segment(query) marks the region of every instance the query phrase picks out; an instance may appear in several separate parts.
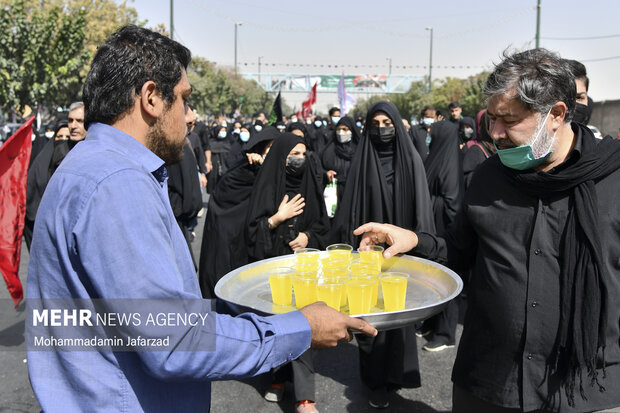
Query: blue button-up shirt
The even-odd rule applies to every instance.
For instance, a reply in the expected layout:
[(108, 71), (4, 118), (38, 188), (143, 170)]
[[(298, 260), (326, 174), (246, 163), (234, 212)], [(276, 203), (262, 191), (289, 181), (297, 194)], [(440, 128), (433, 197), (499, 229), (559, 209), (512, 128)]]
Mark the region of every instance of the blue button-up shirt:
[[(27, 298), (125, 298), (194, 299), (202, 297), (188, 248), (170, 207), (163, 161), (134, 138), (108, 125), (92, 123), (85, 140), (77, 145), (64, 160), (48, 184), (37, 214), (27, 284)], [(236, 317), (216, 315), (215, 332), (198, 326), (186, 336), (186, 340), (194, 340), (197, 348), (204, 342), (215, 339), (215, 351), (96, 352), (92, 351), (28, 351), (28, 369), (33, 390), (44, 411), (198, 412), (210, 410), (210, 380), (239, 378), (259, 374), (297, 357), (310, 347), (311, 330), (305, 318), (299, 311), (270, 317), (247, 314)]]

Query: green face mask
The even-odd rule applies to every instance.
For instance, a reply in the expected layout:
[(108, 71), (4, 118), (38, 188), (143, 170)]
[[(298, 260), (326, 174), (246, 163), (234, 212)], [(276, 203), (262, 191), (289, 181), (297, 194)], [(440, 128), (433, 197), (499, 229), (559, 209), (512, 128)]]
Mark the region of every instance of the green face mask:
[(532, 146), (539, 138), (544, 128), (545, 123), (551, 111), (549, 111), (539, 128), (538, 132), (533, 140), (531, 140), (531, 143), (508, 149), (498, 149), (494, 142), (500, 161), (506, 166), (512, 169), (519, 170), (525, 170), (537, 167), (546, 161), (552, 152), (550, 146), (546, 152), (546, 154), (537, 158), (533, 152)]

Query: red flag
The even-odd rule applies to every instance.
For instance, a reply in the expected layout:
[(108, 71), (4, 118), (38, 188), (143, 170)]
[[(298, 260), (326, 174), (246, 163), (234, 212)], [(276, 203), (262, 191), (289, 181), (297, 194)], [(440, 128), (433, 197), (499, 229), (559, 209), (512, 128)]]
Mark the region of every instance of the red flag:
[(317, 86), (317, 83), (315, 83), (308, 95), (307, 100), (302, 103), (302, 116), (305, 118), (309, 117), (311, 113), (311, 108), (314, 103), (316, 103), (316, 98), (317, 94), (316, 90)]
[(32, 145), (32, 126), (35, 116), (31, 116), (0, 148), (0, 270), (16, 308), (23, 298), (23, 290), (18, 274), (26, 206), (27, 173)]

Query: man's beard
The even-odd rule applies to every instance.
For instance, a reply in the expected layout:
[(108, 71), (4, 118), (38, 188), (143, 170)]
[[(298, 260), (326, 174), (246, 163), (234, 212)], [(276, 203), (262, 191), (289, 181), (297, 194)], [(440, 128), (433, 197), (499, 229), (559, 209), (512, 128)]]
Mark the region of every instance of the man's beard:
[[(550, 132), (546, 127), (545, 122), (547, 117), (543, 118), (541, 114), (537, 123), (537, 127), (536, 131), (542, 129), (538, 138), (534, 141), (530, 143), (534, 157), (537, 159), (542, 157), (546, 155), (553, 150), (553, 147), (555, 143), (555, 133)], [(531, 139), (534, 140), (535, 136)]]
[(179, 162), (183, 156), (183, 148), (185, 144), (185, 140), (181, 140), (177, 142), (172, 141), (166, 134), (163, 128), (163, 117), (160, 117), (147, 133), (146, 138), (146, 147), (159, 157), (168, 165)]

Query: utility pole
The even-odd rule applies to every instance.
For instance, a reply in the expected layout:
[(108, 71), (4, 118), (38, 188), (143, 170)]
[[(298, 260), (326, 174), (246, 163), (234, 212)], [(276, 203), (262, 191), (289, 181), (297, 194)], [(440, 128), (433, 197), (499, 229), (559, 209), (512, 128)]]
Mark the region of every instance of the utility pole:
[(425, 29), (430, 31), (430, 43), (429, 64), (429, 92), (433, 91), (432, 90), (432, 66), (433, 46), (433, 28), (431, 27), (425, 27), (427, 28)]
[(392, 68), (392, 58), (386, 58), (387, 61), (388, 59), (389, 65), (389, 74), (387, 75), (391, 76)]
[(264, 57), (260, 56), (258, 58), (258, 82), (260, 85), (261, 81), (261, 59)]
[(536, 35), (536, 49), (540, 48), (540, 27), (541, 7), (541, 0), (537, 0), (537, 16)]
[(237, 30), (238, 26), (240, 26), (243, 24), (240, 22), (235, 22), (234, 27), (234, 70), (236, 75), (237, 73)]
[(174, 7), (173, 6), (174, 0), (170, 0), (170, 39), (173, 40), (174, 40), (173, 34), (174, 32), (174, 16), (173, 11)]

